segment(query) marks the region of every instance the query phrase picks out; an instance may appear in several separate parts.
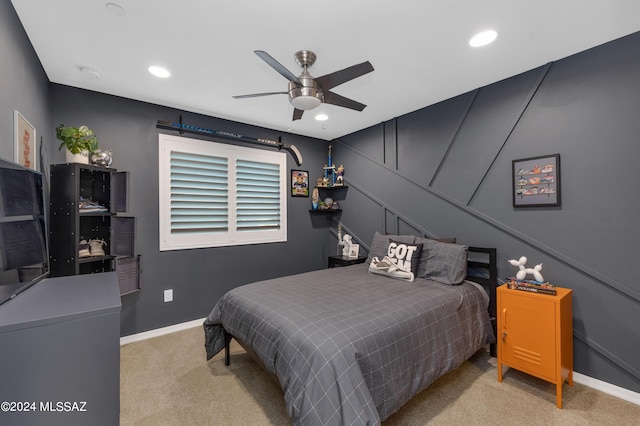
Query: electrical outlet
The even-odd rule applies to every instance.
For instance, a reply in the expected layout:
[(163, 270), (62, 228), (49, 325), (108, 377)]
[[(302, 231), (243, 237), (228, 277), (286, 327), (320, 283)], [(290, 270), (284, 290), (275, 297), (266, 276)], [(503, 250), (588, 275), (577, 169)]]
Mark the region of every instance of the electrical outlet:
[(173, 289), (166, 289), (168, 290), (164, 290), (164, 302), (172, 302), (173, 300)]

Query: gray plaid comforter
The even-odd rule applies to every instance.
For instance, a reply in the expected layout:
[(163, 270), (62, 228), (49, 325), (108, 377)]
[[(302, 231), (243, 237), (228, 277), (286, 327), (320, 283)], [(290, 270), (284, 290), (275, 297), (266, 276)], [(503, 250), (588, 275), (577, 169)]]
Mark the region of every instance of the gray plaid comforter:
[(288, 413), (296, 425), (376, 425), (388, 417), (415, 395), (444, 374), (456, 368), (484, 345), (494, 340), (487, 309), (488, 297), (479, 285), (467, 282), (457, 286), (451, 286), (419, 278), (410, 283), (368, 273), (366, 264), (321, 270), (254, 283), (235, 288), (222, 297), (204, 322), (208, 360), (224, 348), (223, 329), (251, 347), (269, 371), (277, 376), (283, 389)]

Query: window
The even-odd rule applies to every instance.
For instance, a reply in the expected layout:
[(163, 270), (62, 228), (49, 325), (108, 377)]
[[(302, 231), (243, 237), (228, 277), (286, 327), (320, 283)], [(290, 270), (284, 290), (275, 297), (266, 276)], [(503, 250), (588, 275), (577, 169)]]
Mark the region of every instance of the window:
[(286, 155), (282, 153), (168, 135), (159, 134), (160, 250), (172, 250), (287, 241), (286, 196)]

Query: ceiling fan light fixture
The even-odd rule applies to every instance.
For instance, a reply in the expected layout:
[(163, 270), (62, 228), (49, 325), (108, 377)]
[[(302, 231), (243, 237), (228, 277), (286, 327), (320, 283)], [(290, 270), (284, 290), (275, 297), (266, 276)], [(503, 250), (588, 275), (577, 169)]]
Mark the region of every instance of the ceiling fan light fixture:
[[(290, 82), (289, 89), (289, 94), (290, 102), (296, 109), (303, 110), (310, 110), (317, 107), (322, 103), (324, 99), (322, 91), (318, 87), (308, 86), (302, 86), (298, 85), (293, 82)], [(311, 81), (309, 82), (315, 84), (315, 82)], [(308, 80), (302, 80), (306, 82)]]
[(305, 50), (296, 52), (295, 56), (296, 62), (304, 69), (299, 76), (295, 75), (266, 52), (261, 50), (256, 50), (253, 52), (278, 73), (289, 81), (288, 92), (279, 92), (257, 93), (246, 95), (233, 96), (234, 99), (250, 98), (280, 94), (288, 94), (290, 104), (294, 107), (293, 116), (293, 121), (300, 120), (305, 110), (311, 110), (324, 103), (359, 111), (361, 111), (367, 106), (331, 91), (332, 88), (373, 71), (373, 66), (367, 61), (322, 76), (316, 79), (309, 73), (308, 68), (317, 60), (314, 52)]
[(297, 109), (304, 110), (310, 110), (315, 108), (319, 106), (322, 102), (318, 97), (307, 95), (301, 95), (296, 97), (291, 100), (291, 104)]

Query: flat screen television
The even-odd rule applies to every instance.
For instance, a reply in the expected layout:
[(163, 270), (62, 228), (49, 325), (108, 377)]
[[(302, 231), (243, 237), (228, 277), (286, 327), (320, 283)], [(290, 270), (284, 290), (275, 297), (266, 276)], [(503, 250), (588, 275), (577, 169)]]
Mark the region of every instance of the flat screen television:
[(15, 163), (0, 158), (0, 304), (7, 302), (23, 291), (45, 278), (49, 273), (46, 218), (43, 178), (42, 174), (37, 171), (23, 167)]

